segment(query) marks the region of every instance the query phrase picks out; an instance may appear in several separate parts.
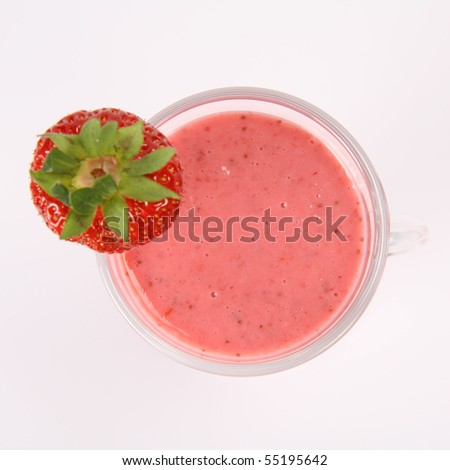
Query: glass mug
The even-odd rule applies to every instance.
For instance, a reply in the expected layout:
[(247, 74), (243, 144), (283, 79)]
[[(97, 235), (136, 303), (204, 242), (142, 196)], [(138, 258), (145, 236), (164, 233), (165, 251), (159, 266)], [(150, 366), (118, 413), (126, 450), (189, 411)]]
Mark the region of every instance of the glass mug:
[(402, 222), (391, 225), (388, 206), (381, 183), (369, 159), (359, 144), (338, 122), (316, 107), (300, 99), (277, 91), (247, 87), (234, 87), (207, 91), (191, 96), (173, 104), (155, 115), (148, 122), (168, 136), (181, 126), (201, 117), (228, 111), (250, 111), (263, 113), (298, 124), (328, 147), (345, 169), (364, 202), (369, 235), (367, 262), (354, 294), (336, 320), (310, 342), (288, 352), (247, 361), (241, 358), (234, 360), (207, 358), (191, 350), (180, 341), (163, 334), (153, 322), (149, 321), (145, 308), (127, 276), (123, 255), (98, 255), (100, 271), (107, 288), (115, 303), (125, 318), (142, 337), (162, 352), (184, 364), (207, 372), (225, 375), (246, 376), (267, 374), (291, 368), (309, 360), (326, 350), (341, 338), (355, 323), (367, 307), (380, 282), (387, 258), (391, 254), (402, 252), (424, 241), (426, 237), (426, 228)]

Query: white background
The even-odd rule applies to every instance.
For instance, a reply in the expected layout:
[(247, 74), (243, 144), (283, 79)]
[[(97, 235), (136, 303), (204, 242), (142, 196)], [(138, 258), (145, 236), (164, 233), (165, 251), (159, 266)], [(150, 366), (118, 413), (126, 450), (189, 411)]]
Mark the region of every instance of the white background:
[[(450, 448), (450, 297), (449, 276), (450, 68), (450, 3), (443, 1), (233, 1), (24, 1), (0, 1), (1, 100), (0, 127), (1, 186), (0, 448), (245, 448)], [(271, 376), (244, 379), (208, 375), (172, 362), (143, 341), (123, 320), (101, 282), (94, 254), (85, 248), (61, 242), (45, 228), (30, 200), (27, 173), (37, 135), (63, 116), (79, 108), (120, 107), (147, 118), (178, 99), (206, 89), (232, 85), (264, 86), (296, 95), (319, 106), (347, 127), (369, 154), (385, 186), (392, 213), (414, 216), (430, 228), (429, 243), (411, 252), (390, 258), (380, 287), (372, 304), (351, 332), (333, 348), (304, 366)]]

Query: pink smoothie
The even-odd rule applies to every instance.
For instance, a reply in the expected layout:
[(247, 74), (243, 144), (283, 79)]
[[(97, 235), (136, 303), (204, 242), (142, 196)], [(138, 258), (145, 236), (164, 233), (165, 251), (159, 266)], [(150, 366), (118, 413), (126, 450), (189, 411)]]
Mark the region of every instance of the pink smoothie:
[[(143, 320), (167, 340), (190, 352), (213, 359), (241, 362), (277, 357), (308, 344), (331, 326), (345, 311), (365, 269), (368, 235), (362, 200), (343, 167), (323, 143), (295, 124), (264, 114), (245, 112), (227, 112), (200, 118), (178, 129), (168, 138), (177, 150), (184, 167), (184, 196), (179, 215), (184, 218), (192, 208), (200, 220), (188, 229), (187, 223), (179, 223), (176, 230), (186, 241), (175, 240), (175, 226), (168, 231), (168, 240), (139, 247), (122, 256), (127, 271), (123, 281), (132, 284), (133, 295), (138, 296)], [(309, 236), (322, 235), (321, 241), (286, 241), (307, 217), (317, 217), (309, 229)], [(341, 216), (347, 216), (337, 229), (347, 240), (341, 240), (337, 233), (330, 233), (330, 240), (325, 240), (327, 207), (332, 209), (333, 223)], [(207, 235), (201, 225), (208, 216), (214, 216), (230, 227), (221, 231), (217, 219), (208, 225), (218, 230)], [(245, 227), (228, 220), (254, 216)], [(264, 223), (261, 219), (268, 208), (277, 221)], [(279, 218), (291, 216), (293, 221), (280, 227)], [(188, 238), (189, 229), (198, 239)], [(269, 227), (271, 237), (264, 236)]]

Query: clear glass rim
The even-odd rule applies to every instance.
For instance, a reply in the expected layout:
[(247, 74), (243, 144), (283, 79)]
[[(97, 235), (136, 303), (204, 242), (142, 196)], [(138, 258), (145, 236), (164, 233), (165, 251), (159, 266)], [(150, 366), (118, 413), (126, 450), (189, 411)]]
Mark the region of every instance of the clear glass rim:
[(189, 96), (167, 107), (148, 120), (155, 127), (161, 126), (166, 121), (192, 108), (215, 102), (227, 100), (256, 100), (280, 105), (305, 114), (331, 133), (346, 149), (358, 163), (365, 177), (372, 199), (375, 218), (373, 251), (365, 278), (358, 294), (344, 315), (327, 331), (311, 344), (289, 355), (264, 362), (246, 363), (232, 363), (218, 362), (189, 354), (168, 343), (149, 330), (127, 304), (114, 280), (108, 264), (108, 255), (97, 254), (100, 272), (108, 291), (119, 310), (131, 326), (146, 340), (165, 354), (186, 365), (210, 373), (235, 376), (251, 376), (268, 374), (291, 368), (310, 360), (329, 348), (345, 335), (360, 317), (367, 307), (375, 292), (381, 279), (388, 254), (390, 229), (389, 224), (389, 211), (383, 187), (373, 166), (363, 149), (348, 131), (333, 118), (315, 106), (294, 96), (270, 89), (251, 87), (229, 87), (209, 90)]

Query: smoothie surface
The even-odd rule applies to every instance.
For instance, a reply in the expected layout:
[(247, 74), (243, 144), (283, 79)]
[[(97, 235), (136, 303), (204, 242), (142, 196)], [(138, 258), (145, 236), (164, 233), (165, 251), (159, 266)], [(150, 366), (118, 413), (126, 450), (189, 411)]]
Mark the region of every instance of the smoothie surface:
[[(227, 112), (200, 118), (178, 129), (168, 137), (178, 153), (184, 167), (184, 192), (179, 221), (167, 233), (167, 238), (138, 247), (123, 255), (128, 271), (127, 279), (134, 284), (136, 295), (141, 296), (148, 322), (168, 340), (198, 355), (220, 360), (243, 361), (274, 357), (302, 346), (314, 339), (339, 318), (359, 283), (366, 264), (367, 230), (362, 200), (342, 166), (324, 144), (296, 124), (268, 115), (250, 112)], [(345, 216), (335, 233), (327, 233), (326, 215), (332, 210), (332, 223)], [(307, 217), (311, 221), (305, 238), (304, 221)], [(189, 213), (199, 220), (187, 222)], [(269, 209), (271, 220), (263, 219)], [(211, 231), (206, 232), (205, 218)], [(281, 223), (281, 217), (291, 217)]]

